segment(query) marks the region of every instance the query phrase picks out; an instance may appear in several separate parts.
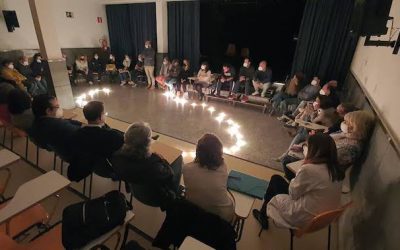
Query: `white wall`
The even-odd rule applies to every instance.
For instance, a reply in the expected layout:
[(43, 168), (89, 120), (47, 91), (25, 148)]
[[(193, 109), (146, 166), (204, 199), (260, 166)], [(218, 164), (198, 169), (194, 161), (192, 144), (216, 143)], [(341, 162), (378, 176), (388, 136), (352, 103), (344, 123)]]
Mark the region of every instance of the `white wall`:
[[(51, 10), (57, 31), (58, 39), (62, 48), (74, 48), (99, 47), (99, 39), (104, 36), (108, 36), (107, 20), (105, 10), (105, 5), (96, 0), (55, 0)], [(28, 0), (0, 0), (0, 10), (16, 10), (20, 26), (12, 33), (8, 32), (5, 24), (3, 14), (0, 18), (0, 50), (29, 49), (38, 49), (38, 44), (30, 10)], [(65, 13), (67, 11), (73, 12), (74, 18), (66, 18)], [(97, 17), (102, 17), (102, 23), (97, 23)]]
[[(365, 38), (360, 38), (357, 48), (351, 67), (351, 69), (355, 76), (362, 86), (364, 90), (371, 98), (375, 107), (377, 108), (385, 123), (387, 123), (394, 136), (397, 141), (400, 141), (400, 113), (399, 109), (400, 105), (400, 53), (396, 55), (392, 54), (393, 48), (387, 47), (378, 47), (364, 46)], [(400, 0), (393, 0), (390, 15), (394, 17), (394, 28), (400, 28)], [(380, 40), (388, 40), (388, 35), (379, 37)], [(393, 36), (393, 39), (397, 39), (398, 33)], [(372, 37), (372, 39), (379, 39), (376, 37)]]

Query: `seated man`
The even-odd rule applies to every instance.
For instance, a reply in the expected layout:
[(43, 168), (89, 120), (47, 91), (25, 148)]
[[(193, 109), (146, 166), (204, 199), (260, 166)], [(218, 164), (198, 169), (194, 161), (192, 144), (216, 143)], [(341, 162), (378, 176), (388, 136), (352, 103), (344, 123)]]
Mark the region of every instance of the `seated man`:
[(83, 55), (81, 55), (75, 62), (75, 70), (74, 81), (76, 81), (77, 77), (78, 74), (82, 74), (88, 82), (90, 86), (91, 85), (94, 83), (89, 79), (89, 68), (87, 60), (85, 56)]
[(12, 61), (10, 60), (4, 60), (2, 63), (1, 73), (1, 77), (8, 81), (15, 86), (21, 89), (21, 90), (25, 90), (24, 82), (28, 79), (24, 76), (14, 68), (14, 65)]
[[(240, 86), (244, 85), (245, 87), (245, 93), (242, 97), (242, 102), (246, 102), (248, 101), (248, 97), (247, 97), (250, 93), (250, 84), (252, 79), (253, 79), (255, 71), (253, 65), (252, 67), (251, 62), (249, 58), (245, 58), (243, 64), (244, 65), (240, 68), (239, 75), (239, 83), (235, 83), (233, 88), (232, 91), (235, 95), (238, 93), (239, 89)], [(236, 97), (239, 98), (239, 96)]]
[(255, 96), (260, 94), (258, 89), (262, 89), (261, 97), (265, 97), (266, 93), (268, 89), (271, 85), (272, 79), (272, 71), (271, 69), (267, 67), (267, 62), (264, 60), (259, 63), (259, 66), (257, 71), (255, 72), (253, 80), (253, 85), (255, 89), (255, 92), (251, 95)]
[(68, 119), (63, 119), (63, 111), (58, 102), (57, 98), (53, 96), (45, 94), (46, 95), (39, 95), (34, 98), (32, 104), (32, 109), (35, 119), (31, 128), (28, 133), (35, 143), (39, 146), (48, 150), (52, 150), (58, 154), (60, 158), (68, 162), (71, 160), (72, 156), (71, 152), (73, 147), (71, 139), (73, 134), (82, 126), (81, 122)]
[(27, 131), (31, 128), (34, 118), (31, 107), (31, 98), (27, 92), (19, 89), (15, 88), (9, 92), (8, 97), (8, 110), (11, 116), (11, 124), (17, 128), (22, 130)]
[(144, 69), (144, 59), (142, 54), (139, 54), (138, 56), (138, 60), (136, 64), (132, 73), (132, 80), (134, 81), (134, 85), (132, 86), (136, 86), (140, 80), (138, 79), (142, 76), (145, 82), (145, 77), (146, 75)]
[[(218, 96), (220, 96), (220, 91), (223, 85), (225, 86), (229, 86), (229, 97), (231, 96), (231, 92), (236, 75), (235, 69), (230, 65), (228, 64), (224, 64), (222, 68), (221, 76), (219, 80), (216, 84), (217, 97)], [(215, 92), (215, 88), (212, 93), (213, 95)]]
[(93, 82), (94, 80), (93, 75), (94, 73), (98, 75), (98, 81), (100, 81), (102, 73), (104, 72), (104, 66), (97, 53), (95, 53), (92, 59), (89, 63), (89, 80)]
[(15, 66), (16, 71), (17, 70), (30, 81), (33, 80), (33, 74), (32, 70), (29, 65), (28, 59), (29, 58), (25, 56), (21, 56)]
[(48, 93), (48, 89), (46, 81), (44, 80), (40, 74), (39, 74), (34, 77), (34, 78), (28, 85), (28, 90), (29, 94), (33, 97), (38, 96), (36, 95), (46, 94)]
[(114, 177), (111, 167), (106, 160), (123, 145), (124, 139), (123, 132), (110, 128), (105, 122), (105, 115), (103, 103), (98, 101), (91, 101), (83, 107), (83, 113), (88, 123), (84, 125), (73, 134), (72, 139), (74, 159), (72, 161), (68, 171), (68, 176), (71, 180), (78, 181), (87, 176), (93, 171), (98, 175), (104, 177)]

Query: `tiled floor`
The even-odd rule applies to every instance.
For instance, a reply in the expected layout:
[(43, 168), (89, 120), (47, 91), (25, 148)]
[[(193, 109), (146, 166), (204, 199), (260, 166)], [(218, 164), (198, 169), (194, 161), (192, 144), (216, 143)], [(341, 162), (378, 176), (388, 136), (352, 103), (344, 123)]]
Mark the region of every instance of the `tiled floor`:
[[(237, 245), (238, 249), (255, 250), (260, 249), (289, 249), (289, 231), (285, 229), (276, 228), (273, 224), (268, 231), (264, 231), (260, 237), (258, 237), (259, 226), (250, 215), (245, 224), (243, 235), (241, 240)], [(132, 224), (150, 237), (154, 237), (158, 230), (164, 218), (164, 213), (160, 209), (146, 206), (133, 199), (133, 204), (135, 216)], [(229, 168), (262, 178), (269, 179), (274, 174), (281, 174), (281, 172), (268, 168), (230, 156), (224, 156)], [(14, 194), (17, 187), (26, 181), (39, 175), (41, 172), (22, 160), (10, 166), (13, 174), (11, 182), (6, 192), (6, 196), (10, 197)], [(325, 249), (327, 240), (327, 229), (322, 230), (322, 231), (308, 235), (300, 239), (295, 239), (295, 249)], [(100, 177), (95, 176), (93, 187), (93, 196), (96, 197), (118, 187), (117, 183), (111, 181)], [(76, 193), (67, 190), (62, 193), (62, 201), (55, 214), (53, 222), (60, 221), (62, 210), (66, 205), (82, 200)], [(194, 150), (193, 144), (162, 135), (159, 140), (170, 145), (183, 150)], [(53, 166), (53, 154), (44, 150), (40, 150), (39, 165), (45, 171), (51, 170)], [(130, 230), (129, 239), (134, 239), (147, 249), (152, 249), (151, 242)], [(25, 138), (16, 138), (14, 141), (14, 150), (21, 155), (24, 155), (25, 142)], [(129, 125), (124, 122), (112, 119), (107, 119), (110, 126), (123, 130)], [(30, 143), (28, 158), (31, 162), (36, 162), (36, 153), (34, 145)], [(332, 244), (331, 249), (337, 249), (336, 245), (337, 239), (336, 224), (332, 233)], [(82, 190), (82, 183), (72, 183), (72, 187), (79, 191)], [(53, 201), (50, 199), (43, 204), (48, 208), (52, 207)], [(81, 109), (76, 109), (77, 117), (74, 119), (82, 119)], [(258, 208), (261, 204), (261, 200), (256, 200), (253, 208)], [(60, 171), (60, 161), (57, 161), (57, 171)], [(185, 162), (191, 161), (191, 158), (185, 157)], [(7, 136), (6, 145), (11, 145)], [(66, 165), (65, 163), (64, 172), (66, 176)], [(113, 239), (108, 244), (112, 245)], [(2, 132), (0, 138), (1, 141)]]

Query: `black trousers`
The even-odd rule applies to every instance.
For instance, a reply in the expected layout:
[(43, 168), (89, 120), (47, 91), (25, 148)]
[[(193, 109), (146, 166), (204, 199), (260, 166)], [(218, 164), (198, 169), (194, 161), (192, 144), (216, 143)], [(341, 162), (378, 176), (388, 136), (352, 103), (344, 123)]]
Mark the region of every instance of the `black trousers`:
[(288, 194), (289, 184), (285, 178), (279, 175), (273, 175), (270, 181), (265, 194), (264, 197), (264, 202), (260, 211), (264, 216), (266, 213), (266, 207), (268, 202), (275, 196), (279, 194)]

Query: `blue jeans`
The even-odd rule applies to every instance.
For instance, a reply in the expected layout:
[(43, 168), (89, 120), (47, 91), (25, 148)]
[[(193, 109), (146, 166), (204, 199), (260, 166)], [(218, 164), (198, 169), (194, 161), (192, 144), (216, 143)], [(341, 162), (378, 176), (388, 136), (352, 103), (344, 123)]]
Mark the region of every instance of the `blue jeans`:
[(130, 77), (130, 76), (129, 72), (121, 72), (119, 75), (121, 81), (127, 81), (131, 80)]
[(177, 79), (175, 78), (171, 78), (167, 80), (165, 80), (165, 84), (168, 86), (168, 90), (170, 91), (175, 88), (174, 87), (174, 86), (177, 82)]

